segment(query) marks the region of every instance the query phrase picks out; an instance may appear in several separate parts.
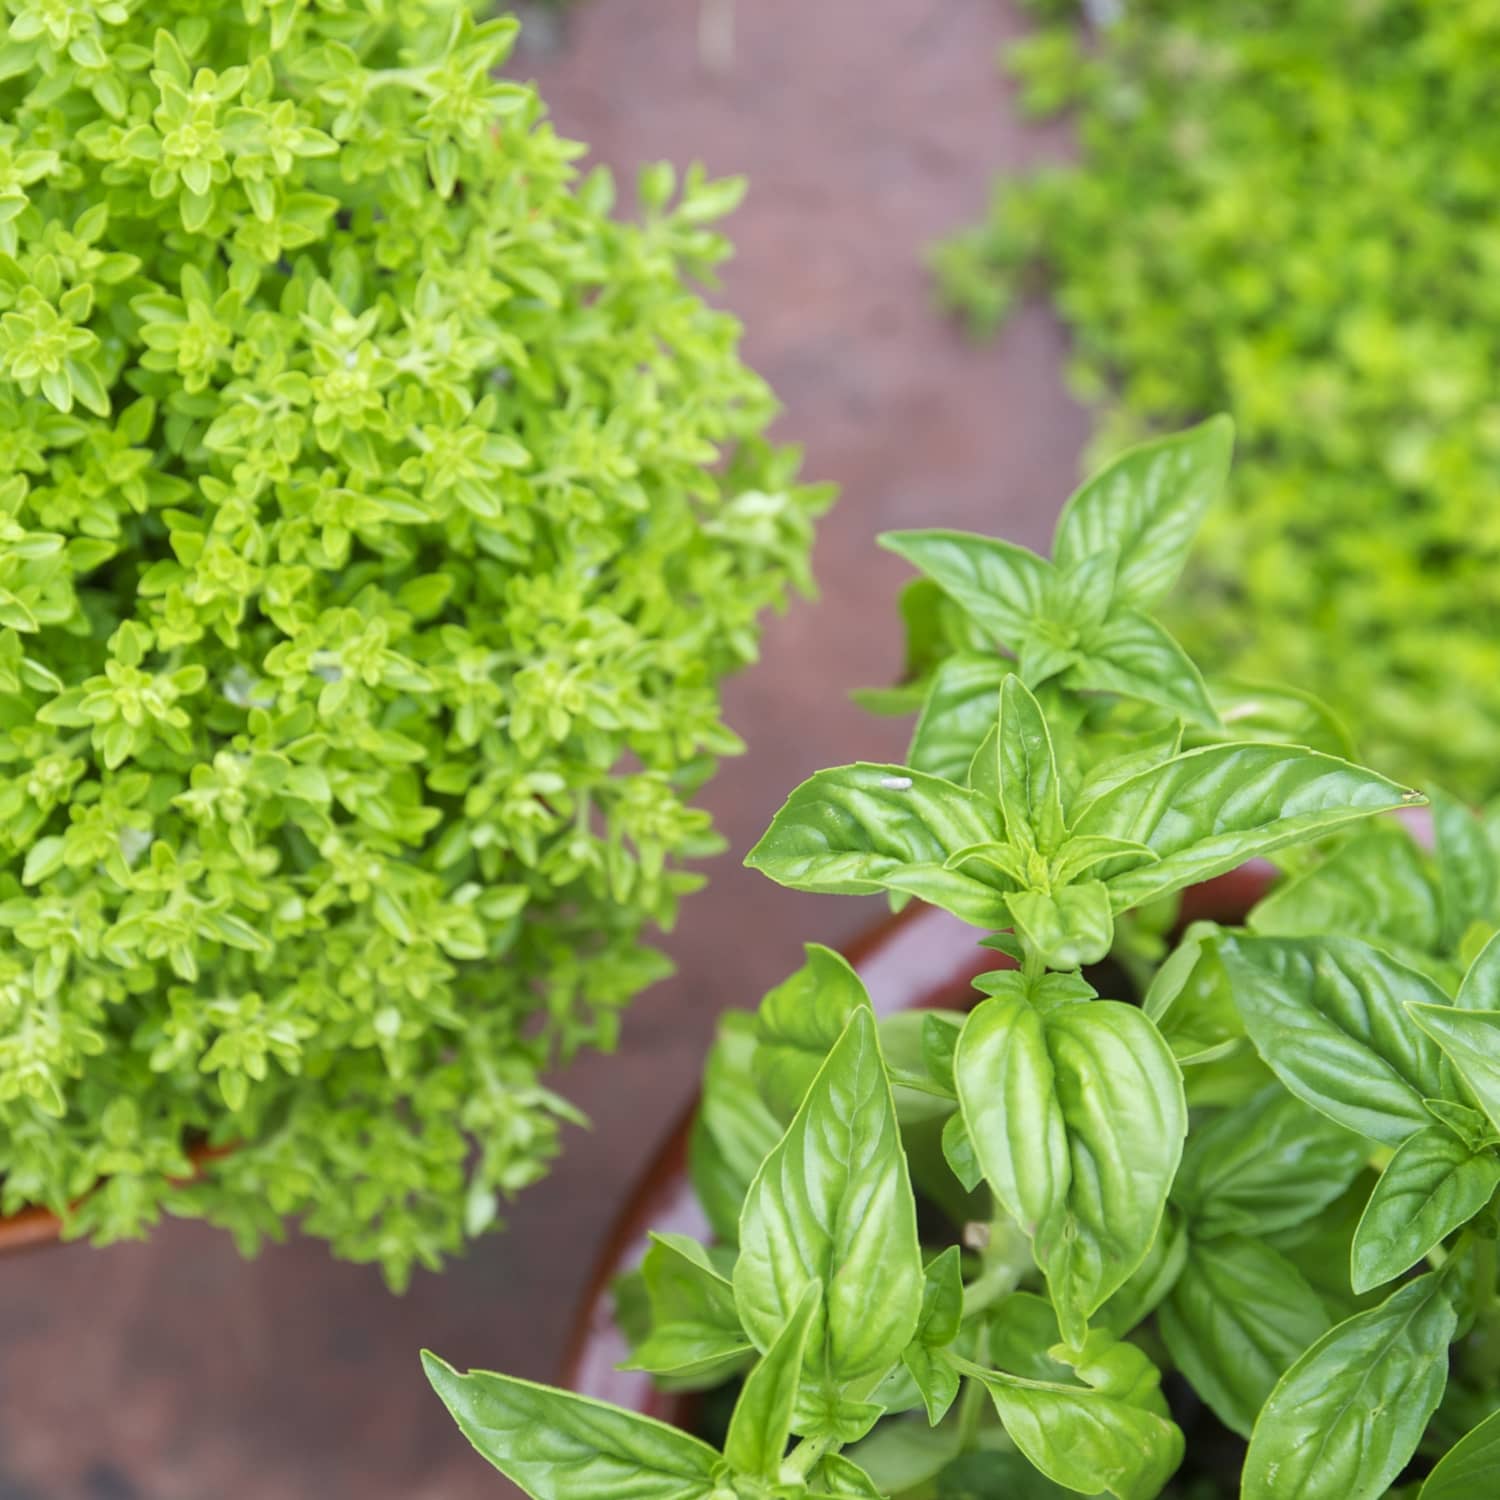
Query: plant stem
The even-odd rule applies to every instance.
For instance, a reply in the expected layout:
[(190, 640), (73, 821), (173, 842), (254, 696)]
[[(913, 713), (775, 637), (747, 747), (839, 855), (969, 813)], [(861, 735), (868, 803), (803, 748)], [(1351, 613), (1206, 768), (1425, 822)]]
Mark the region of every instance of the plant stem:
[(1023, 953), (1022, 970), (1023, 976), (1029, 981), (1033, 981), (1041, 977), (1046, 971), (1046, 965), (1038, 949), (1022, 938), (1022, 949)]
[(814, 1438), (807, 1438), (800, 1441), (783, 1463), (783, 1473), (795, 1473), (798, 1478), (805, 1480), (815, 1466), (834, 1445), (832, 1437), (825, 1435)]

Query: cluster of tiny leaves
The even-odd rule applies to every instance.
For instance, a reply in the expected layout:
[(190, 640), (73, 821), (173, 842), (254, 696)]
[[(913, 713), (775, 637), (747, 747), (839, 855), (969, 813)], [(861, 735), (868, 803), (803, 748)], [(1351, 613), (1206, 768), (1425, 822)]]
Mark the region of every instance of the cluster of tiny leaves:
[[(67, 1213), (70, 1234), (139, 1234), (163, 1204), (226, 1225), (249, 1248), (294, 1214), (346, 1256), (379, 1261), (395, 1283), (495, 1220), (496, 1200), (542, 1172), (566, 1107), (537, 1083), (538, 1068), (579, 1045), (609, 1045), (620, 1006), (665, 969), (642, 929), (669, 921), (714, 833), (687, 798), (736, 739), (720, 719), (718, 680), (756, 655), (757, 615), (806, 580), (811, 521), (827, 494), (794, 485), (796, 456), (762, 442), (772, 397), (737, 357), (738, 325), (690, 290), (728, 250), (711, 223), (737, 202), (741, 184), (646, 170), (636, 221), (614, 217), (610, 175), (575, 171), (582, 148), (555, 136), (532, 89), (497, 78), (517, 28), (457, 0), (0, 0), (0, 1209), (36, 1202)], [(172, 1189), (194, 1142), (238, 1147), (194, 1186)]]
[(1199, 560), (1168, 621), (1204, 666), (1300, 685), (1323, 696), (1350, 724), (1373, 763), (1406, 781), (1437, 781), (1475, 800), (1500, 790), (1494, 744), (1500, 719), (1500, 519), (1500, 418), (1495, 373), (1500, 360), (1500, 138), (1491, 101), (1500, 12), (1486, 0), (1373, 0), (1354, 6), (1335, 0), (1128, 0), (1112, 25), (1080, 35), (1075, 5), (1036, 0), (1045, 25), (1010, 55), (1022, 106), (1040, 114), (1075, 107), (1080, 161), (998, 184), (986, 222), (941, 247), (935, 260), (943, 296), (982, 329), (995, 325), (1041, 269), (1075, 342), (1071, 381), (1082, 398), (1105, 406), (1104, 445), (1223, 409), (1234, 415), (1241, 440), (1233, 503), (1210, 520)]

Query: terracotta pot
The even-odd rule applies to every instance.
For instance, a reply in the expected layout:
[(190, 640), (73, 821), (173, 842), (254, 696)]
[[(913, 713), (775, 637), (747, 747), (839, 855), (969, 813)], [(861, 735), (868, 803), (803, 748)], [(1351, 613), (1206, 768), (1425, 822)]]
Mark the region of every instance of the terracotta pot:
[[(630, 1355), (628, 1343), (615, 1322), (611, 1286), (614, 1279), (637, 1266), (647, 1250), (651, 1230), (671, 1231), (706, 1240), (711, 1232), (691, 1188), (687, 1168), (687, 1141), (697, 1107), (696, 1098), (651, 1160), (613, 1226), (587, 1286), (563, 1364), (562, 1384), (569, 1389), (688, 1428), (695, 1396), (660, 1392), (649, 1375), (615, 1368)], [(934, 908), (915, 904), (863, 934), (845, 953), (865, 984), (876, 1012), (882, 1015), (923, 1008), (967, 1009), (977, 997), (970, 982), (977, 974), (1010, 965), (1003, 954), (977, 946), (975, 929)], [(1182, 920), (1240, 921), (1264, 892), (1275, 871), (1267, 863), (1255, 862), (1183, 893)]]
[[(43, 1208), (32, 1207), (24, 1209), (9, 1217), (0, 1217), (0, 1255), (59, 1243), (63, 1224), (58, 1216)], [(189, 1180), (199, 1175), (209, 1162), (229, 1154), (234, 1148), (230, 1146), (215, 1147), (200, 1145), (189, 1149), (188, 1155), (193, 1167)]]

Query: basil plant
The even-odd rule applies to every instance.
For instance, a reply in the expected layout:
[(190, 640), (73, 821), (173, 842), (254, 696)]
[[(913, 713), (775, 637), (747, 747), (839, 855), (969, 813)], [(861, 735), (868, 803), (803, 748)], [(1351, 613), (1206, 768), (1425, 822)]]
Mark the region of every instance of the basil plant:
[[(908, 765), (856, 764), (820, 772), (792, 793), (747, 862), (802, 891), (919, 897), (982, 929), (995, 957), (968, 1010), (877, 1016), (854, 969), (821, 946), (751, 1014), (730, 1013), (709, 1059), (690, 1166), (715, 1242), (661, 1233), (617, 1297), (637, 1367), (699, 1397), (696, 1434), (569, 1393), (424, 1357), (431, 1381), (477, 1449), (536, 1500), (796, 1500), (800, 1497), (1020, 1500), (1075, 1495), (1192, 1500), (1474, 1500), (1500, 1492), (1500, 1344), (1495, 1193), (1500, 1178), (1500, 824), (1434, 792), (1430, 843), (1381, 815), (1425, 800), (1339, 754), (1337, 724), (1298, 693), (1207, 681), (1148, 611), (1169, 591), (1228, 466), (1230, 431), (1221, 420), (1125, 454), (1064, 509), (1050, 562), (1002, 541), (930, 530), (886, 539), (926, 575), (906, 598), (918, 723)], [(1283, 873), (1238, 928), (1177, 921), (1177, 892), (1273, 854)], [(924, 673), (924, 651), (941, 634), (950, 648)]]

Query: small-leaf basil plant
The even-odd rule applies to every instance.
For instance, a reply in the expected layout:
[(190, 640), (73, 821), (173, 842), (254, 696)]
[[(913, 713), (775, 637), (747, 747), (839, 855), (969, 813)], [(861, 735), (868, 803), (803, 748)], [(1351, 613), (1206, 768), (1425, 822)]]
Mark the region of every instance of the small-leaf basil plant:
[[(431, 1381), (475, 1446), (535, 1500), (790, 1500), (794, 1497), (1218, 1497), (1252, 1500), (1475, 1500), (1500, 1493), (1500, 1345), (1495, 1194), (1500, 1171), (1500, 824), (1434, 792), (1430, 844), (1381, 814), (1425, 800), (1346, 759), (1342, 730), (1318, 705), (1289, 690), (1207, 680), (1148, 612), (1170, 591), (1200, 518), (1224, 482), (1232, 438), (1223, 419), (1131, 451), (1077, 492), (1060, 516), (1051, 562), (1001, 540), (929, 530), (884, 539), (926, 575), (905, 596), (913, 689), (886, 697), (922, 709), (907, 765), (857, 764), (821, 772), (794, 791), (747, 862), (798, 890), (921, 898), (985, 930), (998, 959), (971, 1011), (876, 1017), (853, 969), (820, 946), (755, 1014), (727, 1016), (710, 1059), (691, 1165), (716, 1243), (661, 1234), (621, 1292), (637, 1365), (679, 1388), (739, 1387), (727, 1423), (701, 1437), (561, 1391), (425, 1359)], [(1240, 929), (1176, 922), (1175, 892), (1267, 855), (1283, 874)]]

